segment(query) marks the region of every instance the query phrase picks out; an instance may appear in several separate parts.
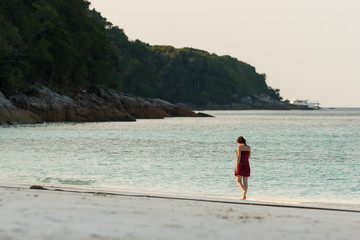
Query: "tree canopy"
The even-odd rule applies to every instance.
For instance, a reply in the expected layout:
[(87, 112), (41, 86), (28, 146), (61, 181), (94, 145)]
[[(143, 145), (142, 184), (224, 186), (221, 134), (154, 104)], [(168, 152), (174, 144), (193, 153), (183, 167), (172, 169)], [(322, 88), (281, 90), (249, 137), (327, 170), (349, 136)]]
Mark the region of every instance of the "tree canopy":
[(263, 93), (280, 100), (279, 90), (268, 87), (266, 83), (266, 75), (257, 73), (254, 67), (235, 58), (228, 56), (220, 56), (200, 50), (190, 48), (176, 49), (170, 46), (151, 46), (138, 40), (130, 41), (122, 29), (113, 25), (93, 9), (89, 9), (90, 2), (82, 0), (1, 0), (0, 5), (0, 91), (8, 95), (16, 91), (24, 91), (30, 85), (39, 84), (64, 93), (70, 89), (79, 89), (88, 88), (94, 85), (113, 88), (136, 95), (160, 98), (173, 102), (193, 103), (203, 105), (211, 103), (218, 104), (227, 104), (239, 101), (241, 97)]

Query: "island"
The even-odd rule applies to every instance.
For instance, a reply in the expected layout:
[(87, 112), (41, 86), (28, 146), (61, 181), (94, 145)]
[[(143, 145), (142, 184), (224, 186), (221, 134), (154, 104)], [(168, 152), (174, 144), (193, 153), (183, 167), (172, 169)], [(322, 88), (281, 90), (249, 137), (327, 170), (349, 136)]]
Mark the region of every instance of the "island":
[(0, 6), (0, 18), (2, 22), (0, 45), (0, 118), (1, 124), (26, 123), (35, 123), (48, 121), (133, 121), (138, 118), (158, 118), (178, 116), (200, 116), (191, 110), (205, 109), (302, 109), (285, 101), (280, 96), (280, 90), (269, 87), (266, 82), (266, 74), (258, 73), (253, 66), (228, 55), (221, 56), (198, 49), (188, 48), (177, 49), (171, 46), (152, 46), (139, 40), (129, 40), (124, 31), (110, 22), (94, 9), (90, 9), (90, 2), (82, 0), (63, 0), (45, 1), (35, 0), (33, 1), (1, 1)]

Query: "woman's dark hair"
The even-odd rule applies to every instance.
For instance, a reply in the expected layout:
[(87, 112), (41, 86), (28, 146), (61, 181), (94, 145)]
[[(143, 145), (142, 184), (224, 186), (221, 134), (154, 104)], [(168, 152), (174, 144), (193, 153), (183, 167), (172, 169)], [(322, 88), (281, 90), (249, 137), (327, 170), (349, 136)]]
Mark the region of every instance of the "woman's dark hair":
[(246, 141), (244, 137), (240, 136), (239, 138), (238, 136), (237, 143), (241, 143), (246, 145)]

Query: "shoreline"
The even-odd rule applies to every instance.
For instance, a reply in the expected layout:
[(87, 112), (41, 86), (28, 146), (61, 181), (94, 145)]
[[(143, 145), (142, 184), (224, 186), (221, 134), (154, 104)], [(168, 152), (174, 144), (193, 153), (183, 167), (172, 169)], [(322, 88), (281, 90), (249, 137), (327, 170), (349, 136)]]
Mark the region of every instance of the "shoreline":
[(272, 199), (268, 199), (248, 198), (246, 201), (238, 199), (241, 197), (225, 196), (201, 195), (178, 193), (180, 194), (159, 192), (147, 192), (124, 190), (109, 188), (89, 187), (72, 185), (66, 186), (43, 185), (23, 184), (18, 184), (0, 183), (0, 189), (21, 190), (30, 190), (37, 191), (35, 190), (55, 192), (61, 192), (79, 194), (89, 194), (122, 197), (147, 198), (162, 199), (185, 201), (207, 202), (228, 204), (261, 206), (272, 207), (295, 208), (305, 209), (322, 210), (334, 211), (355, 212), (360, 213), (360, 204), (354, 203), (346, 203), (328, 202), (314, 201), (310, 202), (304, 201)]
[(253, 239), (356, 239), (358, 232), (360, 211), (335, 211), (331, 209), (318, 209), (260, 205), (247, 200), (247, 204), (240, 200), (214, 201), (203, 199), (189, 199), (142, 195), (113, 195), (100, 192), (84, 192), (64, 189), (56, 190), (36, 190), (26, 188), (23, 184), (22, 188), (0, 186), (0, 236), (5, 239), (150, 239), (228, 239), (235, 236)]

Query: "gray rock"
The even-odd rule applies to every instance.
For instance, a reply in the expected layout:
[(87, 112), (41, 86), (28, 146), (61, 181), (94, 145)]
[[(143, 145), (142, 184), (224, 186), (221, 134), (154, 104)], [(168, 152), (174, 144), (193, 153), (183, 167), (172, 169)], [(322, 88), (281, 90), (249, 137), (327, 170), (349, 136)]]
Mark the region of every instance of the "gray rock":
[(196, 114), (200, 117), (215, 117), (213, 116), (212, 115), (201, 112), (199, 112)]
[(98, 121), (136, 121), (133, 117), (110, 103), (107, 103), (104, 98), (99, 97), (93, 93), (87, 93), (80, 95), (76, 95), (72, 98), (69, 96), (61, 95), (46, 88), (31, 87), (25, 94), (18, 94), (11, 97), (11, 101), (18, 107), (32, 112), (39, 116), (43, 121), (50, 122), (71, 121), (75, 122)]
[(41, 123), (41, 119), (38, 116), (31, 112), (25, 110), (19, 109), (10, 102), (0, 91), (0, 125), (16, 124), (31, 123)]
[(28, 89), (25, 93), (18, 93), (10, 97), (10, 101), (6, 99), (8, 104), (11, 104), (14, 108), (38, 117), (39, 121), (51, 122), (72, 121), (77, 122), (100, 121), (135, 121), (136, 118), (159, 118), (180, 116), (197, 117), (197, 114), (189, 110), (159, 99), (154, 99), (138, 97), (124, 94), (111, 89), (105, 89), (94, 87), (88, 90), (79, 91), (75, 91), (68, 95), (61, 95), (52, 91), (48, 88), (41, 88), (33, 86)]

